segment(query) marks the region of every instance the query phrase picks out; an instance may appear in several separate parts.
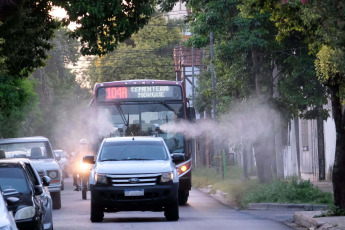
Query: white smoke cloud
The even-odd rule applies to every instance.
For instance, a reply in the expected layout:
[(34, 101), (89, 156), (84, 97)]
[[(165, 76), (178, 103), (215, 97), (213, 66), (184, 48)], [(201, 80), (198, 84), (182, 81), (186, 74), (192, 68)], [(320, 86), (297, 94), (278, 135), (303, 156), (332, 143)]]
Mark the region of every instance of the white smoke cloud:
[(260, 140), (273, 132), (276, 121), (279, 116), (277, 112), (266, 105), (262, 104), (253, 104), (253, 102), (247, 102), (232, 107), (227, 114), (220, 117), (218, 122), (211, 120), (200, 120), (195, 123), (191, 123), (187, 121), (181, 121), (177, 123), (173, 123), (165, 124), (160, 127), (163, 131), (174, 133), (181, 133), (189, 138), (196, 138), (202, 136), (207, 136), (211, 138), (215, 138), (217, 141), (233, 145), (240, 143), (248, 143), (252, 144)]

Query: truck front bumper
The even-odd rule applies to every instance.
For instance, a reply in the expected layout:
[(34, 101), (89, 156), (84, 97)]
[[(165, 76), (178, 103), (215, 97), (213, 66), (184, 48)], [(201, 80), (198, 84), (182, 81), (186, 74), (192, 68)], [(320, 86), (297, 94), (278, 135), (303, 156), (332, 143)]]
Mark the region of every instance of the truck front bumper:
[[(173, 183), (165, 185), (144, 186), (126, 187), (102, 186), (92, 185), (90, 186), (91, 192), (91, 201), (93, 204), (103, 208), (105, 212), (130, 211), (162, 211), (165, 206), (177, 201), (179, 183)], [(144, 196), (125, 196), (125, 190), (134, 190), (132, 189), (139, 190), (144, 189)]]

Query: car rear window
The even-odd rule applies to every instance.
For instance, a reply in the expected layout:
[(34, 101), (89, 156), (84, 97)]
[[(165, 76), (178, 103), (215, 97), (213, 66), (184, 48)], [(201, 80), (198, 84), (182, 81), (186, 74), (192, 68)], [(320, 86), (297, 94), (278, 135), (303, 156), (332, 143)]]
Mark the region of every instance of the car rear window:
[(53, 158), (48, 142), (43, 141), (41, 142), (34, 142), (12, 143), (8, 143), (0, 144), (0, 149), (2, 149), (5, 153), (5, 157), (8, 158), (23, 158), (36, 159), (40, 159)]
[(24, 173), (22, 169), (21, 168), (11, 167), (0, 167), (0, 186), (3, 192), (6, 194), (6, 190), (13, 189), (14, 189), (20, 193), (24, 193), (25, 194), (29, 193), (29, 189), (27, 181)]
[(122, 141), (120, 142), (105, 142), (102, 147), (100, 154), (100, 161), (110, 161), (115, 160), (113, 161), (130, 160), (167, 160), (168, 158), (166, 150), (164, 145), (162, 142), (144, 141), (130, 141), (126, 142)]

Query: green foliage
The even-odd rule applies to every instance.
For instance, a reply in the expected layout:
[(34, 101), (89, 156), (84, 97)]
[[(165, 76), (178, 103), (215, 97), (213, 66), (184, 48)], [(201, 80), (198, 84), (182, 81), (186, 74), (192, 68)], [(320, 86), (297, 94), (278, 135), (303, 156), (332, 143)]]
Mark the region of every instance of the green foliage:
[(0, 57), (5, 57), (6, 68), (8, 71), (8, 77), (27, 77), (34, 69), (43, 65), (47, 56), (45, 52), (51, 48), (51, 44), (47, 41), (52, 38), (55, 30), (59, 25), (59, 23), (53, 20), (49, 13), (51, 9), (50, 1), (45, 0), (41, 1), (22, 0), (18, 2), (16, 6), (12, 9), (6, 18), (0, 26), (0, 39), (4, 39), (4, 42), (0, 46)]
[(0, 137), (6, 138), (11, 137), (16, 137), (19, 133), (19, 132), (28, 112), (32, 111), (36, 106), (38, 102), (38, 98), (36, 93), (34, 91), (34, 85), (30, 81), (26, 79), (22, 80), (21, 79), (13, 80), (7, 76), (1, 75), (0, 78)]
[(65, 25), (67, 25), (71, 22), (75, 22), (81, 25), (74, 31), (70, 32), (70, 36), (77, 39), (80, 39), (82, 45), (81, 52), (83, 54), (103, 55), (114, 50), (117, 46), (119, 42), (123, 42), (145, 25), (147, 23), (154, 11), (155, 4), (155, 0), (135, 0), (129, 1), (115, 0), (82, 1), (76, 0), (69, 1), (61, 0), (53, 0), (53, 4), (64, 8), (67, 12), (69, 18), (64, 21)]
[(333, 200), (331, 193), (322, 192), (322, 191), (314, 187), (310, 181), (301, 180), (295, 177), (294, 177), (283, 180), (274, 180), (271, 184), (263, 185), (259, 186), (256, 190), (252, 192), (247, 194), (243, 199), (243, 205), (247, 205), (249, 203), (299, 203), (322, 204), (332, 204)]
[(85, 88), (81, 88), (80, 84), (76, 81), (76, 75), (66, 68), (66, 65), (76, 63), (80, 55), (77, 48), (78, 41), (71, 39), (66, 36), (67, 28), (61, 28), (55, 31), (55, 39), (51, 41), (55, 48), (48, 53), (50, 57), (47, 61), (45, 68), (41, 68), (35, 71), (31, 80), (35, 85), (35, 90), (39, 96), (40, 105), (34, 110), (26, 114), (26, 119), (22, 126), (21, 133), (22, 136), (42, 135), (48, 137), (52, 142), (54, 146), (65, 147), (72, 147), (68, 145), (73, 141), (78, 142), (71, 137), (78, 128), (79, 125), (86, 125), (81, 123), (80, 111), (88, 106), (91, 96), (90, 90)]
[(329, 205), (329, 209), (324, 211), (322, 211), (321, 215), (315, 216), (316, 217), (330, 217), (341, 216), (345, 216), (345, 211), (342, 209), (332, 204), (333, 205)]
[(119, 45), (117, 51), (108, 54), (102, 57), (95, 59), (90, 68), (89, 75), (89, 82), (93, 85), (97, 82), (101, 82), (121, 80), (138, 79), (150, 78), (151, 79), (159, 79), (174, 80), (175, 78), (173, 54), (173, 46), (179, 43), (181, 39), (180, 30), (167, 22), (165, 18), (160, 15), (157, 15), (143, 28), (129, 39)]

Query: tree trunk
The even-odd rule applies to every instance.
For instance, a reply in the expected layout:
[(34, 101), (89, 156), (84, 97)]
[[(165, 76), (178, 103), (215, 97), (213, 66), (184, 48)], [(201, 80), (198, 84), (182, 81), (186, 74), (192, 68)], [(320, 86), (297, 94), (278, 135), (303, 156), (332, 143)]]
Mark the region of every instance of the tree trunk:
[[(271, 182), (273, 178), (272, 175), (272, 157), (275, 153), (274, 146), (274, 141), (273, 129), (271, 133), (257, 141), (255, 149), (255, 157), (257, 165), (258, 176), (261, 183), (267, 183)], [(260, 81), (260, 73), (259, 69), (260, 65), (259, 54), (258, 50), (252, 49), (253, 74), (254, 78), (255, 86), (255, 90), (257, 97), (262, 98), (262, 93)], [(268, 119), (269, 123), (274, 121), (271, 121)]]
[(333, 187), (334, 197), (334, 204), (344, 210), (345, 210), (345, 150), (345, 126), (344, 128), (345, 122), (345, 117), (342, 111), (342, 107), (341, 102), (339, 95), (340, 93), (339, 86), (336, 82), (335, 85), (330, 87), (331, 95), (332, 107), (332, 111), (335, 122), (337, 136), (336, 134), (336, 146), (335, 157), (332, 176)]
[(268, 146), (270, 145), (265, 145), (270, 142), (266, 138), (256, 143), (254, 148), (255, 154), (255, 160), (256, 158), (258, 176), (260, 183), (268, 183), (272, 182), (273, 179), (272, 174), (272, 163), (271, 150)]
[(255, 49), (253, 49), (252, 52), (252, 58), (254, 70), (254, 74), (255, 88), (257, 96), (261, 96), (262, 95), (261, 86), (259, 82), (259, 69), (258, 71), (259, 65), (259, 55), (257, 50)]
[(245, 179), (249, 179), (248, 172), (248, 157), (250, 152), (249, 152), (251, 148), (251, 146), (249, 144), (245, 143), (243, 149), (243, 178)]

